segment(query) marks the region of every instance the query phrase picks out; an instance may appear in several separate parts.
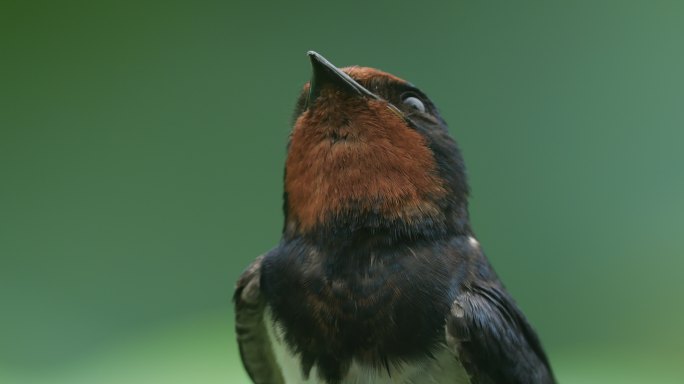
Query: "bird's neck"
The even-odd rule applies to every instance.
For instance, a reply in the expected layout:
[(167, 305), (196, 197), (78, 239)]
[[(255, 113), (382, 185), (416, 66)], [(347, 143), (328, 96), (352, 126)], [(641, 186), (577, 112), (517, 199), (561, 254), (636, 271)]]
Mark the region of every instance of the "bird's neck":
[(299, 238), (304, 238), (310, 243), (323, 248), (339, 249), (365, 247), (382, 247), (441, 240), (461, 235), (469, 235), (471, 231), (466, 208), (456, 209), (448, 207), (440, 210), (438, 215), (432, 215), (425, 213), (413, 217), (409, 219), (383, 216), (382, 212), (355, 211), (351, 210), (341, 215), (334, 216), (312, 227), (302, 228), (295, 218), (287, 217), (283, 234), (284, 240)]

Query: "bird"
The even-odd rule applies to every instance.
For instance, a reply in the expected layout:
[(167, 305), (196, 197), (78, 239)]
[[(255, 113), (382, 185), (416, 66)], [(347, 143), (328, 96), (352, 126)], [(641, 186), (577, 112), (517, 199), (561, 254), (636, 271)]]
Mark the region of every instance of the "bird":
[(233, 297), (235, 312), (235, 330), (242, 363), (253, 383), (261, 384), (308, 383), (334, 384), (360, 383), (555, 384), (554, 374), (538, 336), (493, 269), (471, 227), (468, 208), (469, 189), (463, 156), (433, 102), (412, 83), (378, 69), (356, 66), (337, 68), (317, 52), (309, 51), (313, 75), (301, 91), (296, 104), (285, 164), (283, 203), (284, 223), (280, 242), (274, 248), (257, 257), (239, 277)]

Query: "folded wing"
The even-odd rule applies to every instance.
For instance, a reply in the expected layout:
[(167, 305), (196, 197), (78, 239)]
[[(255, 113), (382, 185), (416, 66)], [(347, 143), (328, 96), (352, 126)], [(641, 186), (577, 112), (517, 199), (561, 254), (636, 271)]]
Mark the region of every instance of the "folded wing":
[(273, 352), (267, 330), (264, 318), (265, 303), (260, 290), (260, 269), (263, 256), (259, 256), (241, 276), (237, 284), (234, 295), (237, 339), (243, 364), (250, 377), (255, 384), (284, 384), (285, 382)]
[(489, 285), (469, 285), (457, 297), (453, 303), (446, 322), (446, 333), (447, 341), (467, 371), (473, 384), (551, 384), (555, 382), (549, 363), (536, 334), (509, 294), (498, 283)]

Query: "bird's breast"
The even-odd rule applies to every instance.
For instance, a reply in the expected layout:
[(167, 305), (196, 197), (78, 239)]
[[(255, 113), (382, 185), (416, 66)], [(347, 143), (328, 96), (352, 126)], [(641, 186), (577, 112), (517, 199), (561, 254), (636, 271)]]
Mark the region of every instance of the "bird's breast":
[(262, 286), (266, 292), (280, 343), (287, 346), (289, 351), (298, 357), (300, 370), (308, 372), (315, 368), (319, 374), (333, 382), (349, 374), (355, 364), (370, 369), (378, 374), (404, 362), (411, 363), (430, 359), (444, 344), (444, 320), (450, 305), (448, 267), (424, 252), (407, 247), (392, 252), (340, 255), (330, 257), (294, 246), (266, 260), (262, 278)]

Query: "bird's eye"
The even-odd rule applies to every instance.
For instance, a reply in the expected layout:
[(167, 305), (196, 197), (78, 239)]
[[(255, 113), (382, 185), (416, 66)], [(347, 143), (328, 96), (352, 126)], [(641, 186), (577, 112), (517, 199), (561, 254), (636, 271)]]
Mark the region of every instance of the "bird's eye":
[(404, 97), (403, 102), (404, 104), (412, 108), (424, 113), (426, 111), (424, 103), (418, 98), (414, 96), (409, 96), (405, 98)]

